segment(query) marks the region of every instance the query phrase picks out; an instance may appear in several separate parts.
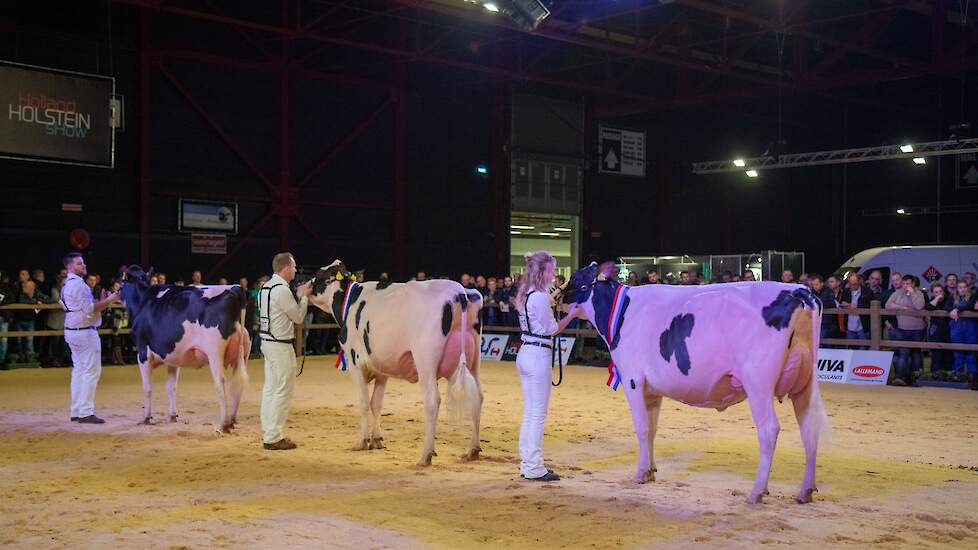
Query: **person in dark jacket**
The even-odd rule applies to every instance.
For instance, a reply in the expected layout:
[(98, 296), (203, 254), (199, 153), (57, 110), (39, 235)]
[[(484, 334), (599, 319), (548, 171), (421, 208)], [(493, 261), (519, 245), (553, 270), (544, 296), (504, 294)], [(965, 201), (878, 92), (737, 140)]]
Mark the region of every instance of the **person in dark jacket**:
[[(945, 317), (931, 317), (928, 326), (928, 341), (935, 343), (946, 343), (950, 342), (949, 327), (949, 319)], [(953, 354), (948, 350), (930, 350), (932, 376), (945, 376), (953, 367)], [(945, 288), (938, 280), (930, 284), (930, 298), (925, 305), (925, 309), (929, 311), (947, 311), (950, 303), (946, 296)]]
[[(32, 331), (36, 329), (36, 322), (41, 309), (16, 309), (14, 313), (14, 331)], [(36, 289), (36, 284), (31, 280), (21, 283), (21, 291), (17, 303), (27, 305), (40, 305), (48, 302), (49, 298)], [(18, 338), (20, 358), (21, 362), (26, 363), (29, 359), (29, 354), (34, 354), (34, 336), (26, 336)]]
[[(822, 276), (813, 273), (809, 278), (812, 290), (821, 301), (823, 310), (829, 308), (834, 308), (838, 307), (834, 292), (829, 288), (825, 286)], [(821, 323), (820, 334), (820, 339), (831, 338), (837, 338), (841, 337), (838, 328), (837, 320), (835, 315), (823, 315)], [(823, 344), (822, 347), (829, 348), (833, 346)]]
[[(872, 294), (868, 287), (862, 285), (860, 275), (853, 273), (848, 278), (847, 285), (843, 290), (840, 299), (840, 307), (852, 309), (859, 308), (869, 308), (872, 298)], [(846, 337), (851, 340), (859, 339), (864, 340), (869, 339), (870, 327), (870, 318), (869, 314), (859, 315), (847, 315), (846, 322)]]
[[(976, 295), (965, 281), (958, 281), (956, 295), (951, 306), (949, 328), (951, 343), (978, 344), (978, 319), (961, 317), (960, 313), (976, 311)], [(974, 352), (960, 351), (954, 351), (954, 362), (955, 370), (960, 374), (966, 374), (972, 390), (978, 390), (978, 365)]]

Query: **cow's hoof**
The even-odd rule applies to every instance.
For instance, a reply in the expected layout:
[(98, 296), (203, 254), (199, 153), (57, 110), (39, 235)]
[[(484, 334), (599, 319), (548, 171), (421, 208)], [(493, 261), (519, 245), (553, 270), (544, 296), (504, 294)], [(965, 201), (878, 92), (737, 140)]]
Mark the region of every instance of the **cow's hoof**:
[(423, 467), (429, 467), (431, 464), (433, 456), (437, 456), (437, 454), (434, 450), (429, 453), (425, 453), (418, 462), (416, 466)]
[(383, 437), (374, 437), (370, 439), (368, 448), (371, 450), (378, 450), (384, 448), (383, 441)]
[(804, 504), (813, 502), (813, 493), (819, 490), (814, 487), (809, 489), (804, 490), (798, 494), (795, 498), (796, 502), (800, 504)]
[(635, 482), (638, 484), (643, 484), (656, 481), (655, 476), (656, 469), (652, 468), (636, 475)]
[(220, 427), (222, 428), (215, 430), (220, 434), (224, 435), (228, 434), (232, 434), (233, 426), (234, 425), (229, 424), (225, 424)]
[(766, 490), (761, 493), (754, 494), (754, 493), (748, 496), (747, 501), (748, 504), (761, 504), (763, 501), (763, 497), (769, 495), (769, 491)]
[(142, 421), (137, 424), (138, 425), (154, 425), (155, 423), (152, 419), (151, 417), (145, 417)]
[(370, 448), (370, 439), (365, 438), (357, 442), (352, 448), (353, 451), (361, 451), (366, 450)]
[(174, 423), (178, 422), (179, 415), (177, 414), (171, 414), (169, 417), (169, 421), (170, 423)]
[(471, 449), (461, 457), (463, 461), (474, 461), (479, 460), (482, 449), (478, 447)]

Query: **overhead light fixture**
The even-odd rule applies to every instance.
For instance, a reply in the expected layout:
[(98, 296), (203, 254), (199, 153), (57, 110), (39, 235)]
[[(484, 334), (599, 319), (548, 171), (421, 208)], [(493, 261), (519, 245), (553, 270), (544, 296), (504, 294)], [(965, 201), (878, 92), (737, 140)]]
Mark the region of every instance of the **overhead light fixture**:
[(913, 162), (918, 165), (921, 165), (926, 164), (926, 159), (923, 157), (913, 157)]
[(560, 236), (560, 233), (550, 232), (539, 232), (538, 235), (545, 236)]
[(758, 171), (754, 169), (751, 169), (746, 171), (746, 175), (751, 178), (755, 178), (758, 177)]
[(488, 168), (486, 165), (482, 164), (478, 164), (475, 168), (476, 173), (482, 175), (487, 175), (488, 173)]
[(512, 230), (510, 232), (511, 235), (517, 235), (522, 234), (522, 231)]
[(536, 228), (534, 226), (520, 225), (511, 225), (511, 229), (524, 230), (532, 230)]
[(914, 152), (914, 149), (912, 144), (905, 144), (900, 147), (900, 150), (904, 153), (910, 153)]
[(733, 162), (734, 166), (739, 167), (744, 167), (746, 163), (743, 159), (735, 159)]
[(896, 213), (899, 215), (908, 215), (907, 211), (905, 209), (901, 208), (900, 208), (896, 210)]
[(484, 8), (489, 11), (494, 13), (499, 12), (499, 9), (497, 5), (493, 2), (485, 2), (483, 5)]
[(564, 232), (571, 232), (572, 230), (571, 228), (561, 227), (553, 227), (554, 232), (555, 231)]

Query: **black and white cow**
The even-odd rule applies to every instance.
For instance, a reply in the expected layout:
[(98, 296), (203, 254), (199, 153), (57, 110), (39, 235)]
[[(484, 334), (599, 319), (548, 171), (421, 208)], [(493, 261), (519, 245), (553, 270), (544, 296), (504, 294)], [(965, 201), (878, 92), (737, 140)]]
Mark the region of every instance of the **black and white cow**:
[[(340, 327), (338, 338), (358, 391), (362, 429), (353, 450), (383, 448), (380, 422), (382, 401), (387, 380), (392, 377), (420, 383), (426, 416), (424, 446), (418, 465), (429, 466), (434, 455), (434, 437), (440, 402), (438, 378), (448, 379), (448, 413), (471, 419), (473, 430), (470, 448), (463, 458), (476, 460), (481, 450), (479, 443), (480, 414), (483, 399), (479, 383), (479, 359), (481, 293), (463, 288), (458, 282), (443, 280), (401, 283), (381, 282), (352, 283), (350, 275), (339, 261), (317, 273), (310, 300), (313, 305), (332, 313)], [(374, 384), (372, 396), (368, 393), (370, 381)]]
[(699, 286), (648, 285), (639, 287), (625, 287), (594, 263), (573, 273), (565, 293), (565, 302), (576, 302), (608, 344), (614, 364), (629, 404), (640, 449), (636, 478), (639, 483), (655, 480), (655, 464), (652, 450), (663, 396), (694, 406), (721, 409), (748, 399), (760, 444), (760, 460), (749, 502), (760, 502), (767, 489), (770, 468), (780, 427), (773, 400), (790, 396), (799, 423), (807, 462), (797, 502), (810, 502), (815, 489), (815, 462), (820, 429), (827, 421), (818, 389), (816, 362), (822, 304), (806, 286), (770, 282), (748, 282)]
[[(243, 325), (243, 313), (247, 303), (247, 291), (238, 285), (197, 287), (192, 286), (148, 285), (149, 274), (134, 264), (127, 269), (121, 292), (121, 299), (129, 311), (131, 331), (137, 354), (144, 394), (144, 424), (151, 424), (151, 369), (164, 363), (168, 368), (167, 390), (169, 399), (168, 415), (171, 422), (177, 420), (176, 391), (180, 368), (198, 368), (209, 365), (220, 406), (219, 432), (228, 433), (233, 429), (240, 400), (248, 379), (246, 362), (251, 345), (249, 336)], [(229, 385), (225, 383), (224, 368), (233, 370)]]

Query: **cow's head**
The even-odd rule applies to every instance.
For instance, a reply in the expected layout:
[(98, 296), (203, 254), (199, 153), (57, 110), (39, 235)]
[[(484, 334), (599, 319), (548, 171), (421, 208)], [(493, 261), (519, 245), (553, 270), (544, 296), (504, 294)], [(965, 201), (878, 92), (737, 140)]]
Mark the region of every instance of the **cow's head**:
[(144, 272), (141, 266), (133, 264), (123, 269), (121, 275), (121, 284), (120, 297), (122, 302), (131, 309), (139, 307), (143, 301), (143, 295), (145, 290), (149, 288), (149, 282), (153, 272), (152, 266), (148, 272)]
[(338, 322), (341, 317), (342, 302), (347, 289), (351, 283), (362, 278), (362, 271), (358, 274), (350, 273), (343, 262), (337, 259), (329, 265), (320, 268), (313, 279), (312, 288), (309, 299), (313, 305), (326, 312), (330, 312)]
[(604, 302), (610, 303), (610, 299), (614, 294), (614, 290), (619, 284), (617, 277), (617, 268), (613, 262), (608, 261), (601, 264), (594, 262), (574, 272), (565, 288), (563, 302), (569, 304), (575, 303), (580, 305), (587, 318), (594, 324), (596, 310), (604, 310)]

